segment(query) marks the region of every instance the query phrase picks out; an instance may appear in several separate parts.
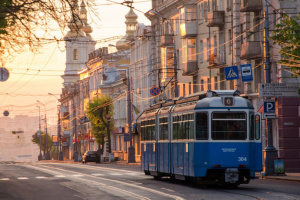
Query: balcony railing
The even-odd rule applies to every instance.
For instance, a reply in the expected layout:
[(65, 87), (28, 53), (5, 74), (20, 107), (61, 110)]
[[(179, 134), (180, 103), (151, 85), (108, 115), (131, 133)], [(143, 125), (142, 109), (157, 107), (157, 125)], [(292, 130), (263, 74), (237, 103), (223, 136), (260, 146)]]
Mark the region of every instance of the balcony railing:
[(209, 12), (207, 16), (208, 16), (208, 21), (207, 26), (210, 27), (219, 27), (224, 25), (224, 15), (225, 15), (224, 11), (211, 11), (213, 12)]
[(242, 7), (240, 11), (241, 12), (256, 12), (261, 10), (262, 8), (262, 1), (260, 0), (243, 0), (242, 3), (243, 1)]
[(244, 60), (251, 60), (262, 57), (262, 43), (259, 41), (250, 41), (243, 44), (242, 43), (241, 50), (241, 54), (240, 58)]
[(219, 53), (218, 55), (210, 54), (209, 57), (209, 68), (215, 68), (221, 65), (224, 65), (226, 62), (225, 57), (225, 53), (223, 52)]

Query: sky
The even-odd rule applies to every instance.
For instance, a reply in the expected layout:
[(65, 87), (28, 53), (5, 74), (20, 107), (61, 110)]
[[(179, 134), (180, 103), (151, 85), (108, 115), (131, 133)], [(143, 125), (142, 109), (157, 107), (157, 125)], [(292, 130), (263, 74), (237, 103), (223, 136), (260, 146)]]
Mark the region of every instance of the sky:
[[(39, 116), (39, 105), (41, 115), (47, 114), (47, 119), (50, 124), (57, 124), (57, 107), (58, 103), (57, 98), (60, 98), (60, 94), (63, 86), (63, 80), (60, 76), (64, 74), (66, 58), (64, 48), (64, 44), (60, 44), (58, 49), (57, 43), (54, 43), (41, 49), (41, 53), (36, 55), (30, 52), (25, 52), (16, 56), (13, 62), (7, 63), (4, 67), (8, 69), (10, 73), (9, 79), (4, 82), (0, 82), (0, 116), (3, 116), (4, 111), (9, 111), (9, 117), (13, 117), (20, 114), (24, 115)], [(106, 46), (110, 43), (115, 44), (118, 40), (112, 40), (102, 44), (100, 40), (116, 36), (124, 36), (126, 31), (125, 19), (125, 15), (129, 12), (129, 8), (123, 5), (117, 4), (104, 0), (95, 0), (98, 17), (90, 16), (93, 21), (89, 20), (89, 24), (93, 27), (93, 31), (92, 36), (97, 42), (96, 48)], [(138, 16), (138, 22), (146, 25), (150, 25), (150, 21), (143, 14), (151, 9), (151, 0), (141, 0), (133, 2), (134, 11)], [(39, 99), (44, 105), (37, 102)], [(113, 2), (123, 3), (119, 0)], [(54, 95), (47, 95), (51, 93)]]

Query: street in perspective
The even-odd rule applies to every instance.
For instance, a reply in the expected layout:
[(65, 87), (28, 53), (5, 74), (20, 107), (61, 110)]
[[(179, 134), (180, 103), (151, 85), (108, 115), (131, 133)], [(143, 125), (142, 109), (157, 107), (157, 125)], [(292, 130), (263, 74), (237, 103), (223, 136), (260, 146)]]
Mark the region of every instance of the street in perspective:
[(179, 199), (229, 199), (268, 199), (272, 200), (293, 199), (300, 199), (300, 177), (295, 177), (290, 180), (286, 179), (278, 180), (265, 178), (252, 180), (249, 184), (240, 186), (236, 188), (213, 185), (207, 186), (196, 185), (179, 180), (171, 182), (170, 178), (164, 178), (160, 180), (156, 180), (144, 174), (139, 165), (131, 165), (123, 163), (118, 163), (86, 164), (70, 162), (43, 162), (11, 162), (1, 163), (0, 182), (1, 189), (0, 198), (5, 199), (80, 199)]
[(0, 199), (11, 200), (61, 200), (75, 199), (97, 200), (136, 199), (163, 200), (167, 199), (188, 200), (233, 200), (300, 200), (300, 0), (294, 0), (75, 0), (1, 0), (0, 8)]

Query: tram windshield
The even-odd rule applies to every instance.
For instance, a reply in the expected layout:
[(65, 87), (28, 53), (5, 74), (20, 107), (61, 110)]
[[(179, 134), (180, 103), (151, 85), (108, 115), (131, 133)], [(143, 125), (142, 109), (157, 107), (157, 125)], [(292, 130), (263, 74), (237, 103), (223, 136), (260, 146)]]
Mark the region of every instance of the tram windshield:
[(229, 112), (231, 113), (225, 112), (213, 112), (212, 115), (212, 120), (211, 129), (212, 139), (215, 140), (246, 140), (247, 138), (247, 128), (246, 113), (244, 112)]

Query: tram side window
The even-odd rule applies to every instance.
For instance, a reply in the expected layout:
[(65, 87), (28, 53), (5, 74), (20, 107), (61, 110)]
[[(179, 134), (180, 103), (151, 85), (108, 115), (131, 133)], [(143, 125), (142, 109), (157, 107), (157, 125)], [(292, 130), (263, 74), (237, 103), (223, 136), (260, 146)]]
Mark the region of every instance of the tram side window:
[(141, 131), (142, 141), (155, 140), (155, 121), (154, 119), (152, 120), (148, 120), (142, 121), (141, 126)]
[(173, 140), (178, 140), (178, 131), (179, 123), (178, 116), (173, 116)]
[(198, 112), (197, 114), (196, 112), (196, 140), (207, 140), (208, 138), (208, 114), (206, 113), (202, 113)]
[(260, 129), (261, 126), (260, 115), (255, 115), (255, 139), (258, 140), (260, 139), (261, 130)]
[(164, 118), (160, 118), (159, 121), (159, 140), (168, 140), (168, 118), (166, 117), (162, 117)]
[(250, 114), (250, 121), (249, 125), (250, 123), (249, 135), (250, 133), (249, 138), (250, 140), (254, 140), (254, 130), (255, 132), (254, 127), (254, 114), (252, 111)]
[(183, 115), (173, 116), (173, 140), (193, 139), (194, 139), (194, 114), (181, 114)]

